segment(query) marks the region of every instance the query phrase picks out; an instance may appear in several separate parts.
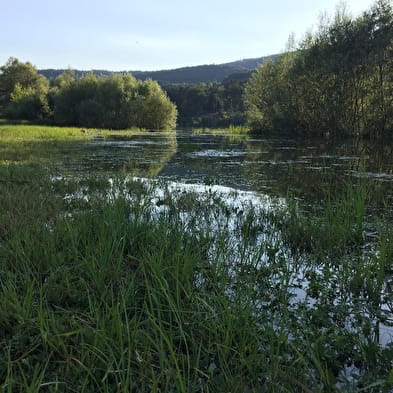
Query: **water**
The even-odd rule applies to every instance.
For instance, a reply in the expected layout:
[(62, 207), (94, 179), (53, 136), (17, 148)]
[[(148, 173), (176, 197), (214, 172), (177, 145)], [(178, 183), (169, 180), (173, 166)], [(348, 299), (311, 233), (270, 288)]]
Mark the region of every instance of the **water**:
[(70, 145), (69, 151), (64, 150), (57, 163), (60, 170), (116, 173), (120, 172), (142, 177), (158, 177), (173, 181), (188, 183), (217, 184), (240, 190), (252, 191), (273, 196), (285, 196), (289, 193), (303, 199), (318, 202), (326, 186), (337, 183), (337, 180), (354, 181), (367, 180), (372, 190), (372, 202), (389, 210), (393, 197), (393, 143), (378, 144), (352, 139), (330, 141), (326, 139), (265, 138), (252, 136), (214, 135), (208, 133), (195, 135), (186, 131), (177, 131), (176, 135), (172, 134), (144, 133), (127, 138), (115, 137), (109, 140), (97, 139), (77, 145)]
[[(371, 203), (379, 212), (392, 213), (393, 187), (393, 143), (378, 144), (354, 139), (341, 140), (285, 138), (267, 138), (243, 135), (214, 135), (207, 133), (194, 135), (190, 132), (179, 131), (175, 134), (147, 133), (125, 137), (114, 137), (110, 139), (97, 139), (84, 143), (72, 144), (57, 157), (57, 165), (60, 171), (79, 172), (124, 173), (143, 178), (160, 178), (170, 181), (173, 187), (177, 185), (187, 189), (186, 184), (217, 186), (224, 187), (228, 190), (238, 190), (261, 198), (284, 197), (289, 193), (309, 203), (318, 203), (326, 187), (339, 184), (341, 180), (348, 182), (366, 181), (370, 187)], [(391, 342), (393, 332), (392, 327), (378, 323), (379, 344), (385, 345)], [(293, 294), (298, 301), (302, 301), (302, 289)], [(306, 280), (302, 279), (302, 285), (306, 288)], [(200, 190), (207, 190), (203, 186)]]
[[(241, 135), (236, 136), (230, 135), (194, 134), (184, 131), (179, 131), (175, 134), (149, 133), (105, 139), (96, 138), (89, 141), (66, 144), (50, 154), (50, 162), (55, 164), (56, 172), (53, 177), (81, 173), (113, 175), (120, 173), (142, 178), (166, 179), (170, 192), (177, 191), (181, 198), (183, 191), (200, 193), (202, 197), (210, 192), (213, 196), (217, 194), (227, 203), (232, 215), (228, 219), (224, 205), (219, 218), (199, 211), (192, 213), (198, 218), (194, 221), (200, 225), (214, 220), (212, 228), (218, 231), (225, 227), (230, 231), (227, 257), (229, 261), (239, 262), (241, 269), (245, 266), (258, 267), (255, 261), (265, 263), (272, 285), (279, 282), (286, 270), (290, 308), (295, 315), (297, 308), (317, 309), (325, 299), (309, 295), (310, 280), (307, 275), (312, 270), (318, 283), (324, 283), (329, 293), (333, 293), (333, 286), (340, 282), (341, 270), (333, 271), (328, 282), (324, 282), (324, 272), (312, 261), (305, 261), (304, 266), (295, 266), (288, 251), (281, 247), (280, 239), (263, 220), (263, 209), (274, 207), (273, 200), (285, 203), (285, 199), (274, 197), (285, 197), (290, 193), (308, 203), (318, 203), (325, 188), (342, 180), (352, 182), (367, 181), (372, 192), (372, 202), (379, 211), (387, 212), (392, 209), (393, 189), (393, 143), (377, 144), (352, 139), (331, 141), (324, 139), (269, 138)], [(342, 294), (337, 294), (331, 305), (330, 313), (336, 312), (341, 319), (339, 306), (335, 312), (335, 305), (343, 305), (348, 308), (349, 317), (341, 322), (349, 332), (357, 328), (358, 304), (362, 302), (361, 316), (371, 319), (370, 326), (374, 328), (375, 341), (384, 347), (392, 343), (393, 335), (391, 304), (381, 301), (381, 311), (389, 318), (386, 324), (367, 311), (367, 296), (359, 300), (345, 287)], [(256, 210), (255, 218), (261, 230), (256, 239), (247, 249), (239, 249), (237, 236), (243, 222), (235, 212), (254, 201), (262, 210)], [(165, 212), (165, 194), (160, 190), (150, 202), (158, 212)], [(342, 378), (351, 382), (359, 378), (352, 376), (360, 371), (351, 364), (342, 369)], [(269, 308), (278, 307), (274, 297), (262, 298), (258, 305), (264, 313)], [(387, 277), (381, 295), (390, 295), (391, 277)], [(82, 189), (80, 195), (72, 194), (69, 198), (87, 198), (88, 190)], [(190, 221), (186, 208), (183, 213), (185, 222)], [(208, 252), (215, 253), (214, 244)], [(288, 270), (282, 268), (285, 261)], [(232, 193), (237, 190), (236, 198)]]

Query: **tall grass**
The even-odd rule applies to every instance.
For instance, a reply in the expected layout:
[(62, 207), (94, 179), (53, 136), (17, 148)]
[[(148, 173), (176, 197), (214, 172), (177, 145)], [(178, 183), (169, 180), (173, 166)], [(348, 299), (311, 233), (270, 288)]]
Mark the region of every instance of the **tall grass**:
[(17, 142), (46, 141), (57, 140), (55, 141), (73, 140), (77, 139), (82, 140), (97, 135), (106, 136), (114, 134), (128, 134), (142, 131), (141, 129), (135, 128), (126, 130), (114, 131), (106, 129), (81, 128), (79, 127), (62, 127), (43, 125), (37, 125), (20, 123), (4, 122), (0, 122), (0, 141), (3, 143)]
[(294, 249), (311, 251), (315, 253), (342, 255), (354, 249), (359, 249), (364, 243), (364, 234), (367, 224), (367, 209), (368, 193), (367, 186), (360, 182), (355, 185), (348, 183), (341, 192), (337, 193), (329, 189), (325, 190), (324, 197), (319, 205), (308, 208), (308, 211), (301, 210), (298, 203), (292, 198), (289, 202), (289, 208), (282, 222), (283, 228), (283, 235), (288, 245)]
[(24, 141), (43, 140), (50, 140), (52, 139), (61, 140), (78, 137), (80, 139), (85, 139), (88, 134), (87, 130), (81, 130), (81, 128), (71, 127), (57, 127), (38, 125), (16, 124), (0, 124), (0, 137), (2, 142)]
[[(234, 194), (236, 204), (231, 205), (228, 198), (211, 190), (201, 195), (193, 191), (174, 191), (164, 184), (154, 185), (121, 177), (112, 181), (86, 177), (53, 179), (43, 168), (16, 165), (0, 167), (0, 287), (0, 387), (5, 392), (261, 392), (388, 391), (393, 358), (391, 347), (379, 345), (374, 333), (386, 281), (384, 276), (391, 251), (391, 232), (385, 231), (372, 255), (362, 255), (353, 247), (361, 241), (358, 234), (364, 223), (363, 208), (350, 204), (352, 219), (346, 227), (351, 233), (341, 245), (348, 248), (346, 253), (337, 252), (334, 237), (323, 242), (324, 237), (314, 237), (306, 242), (319, 256), (323, 247), (330, 247), (329, 259), (308, 258), (284, 245), (295, 244), (294, 227), (284, 225), (296, 211), (281, 207), (282, 215), (257, 203), (244, 202)], [(326, 210), (318, 219), (319, 224), (338, 226), (349, 207), (335, 199), (335, 213)], [(346, 378), (344, 371), (349, 364), (356, 372), (353, 378)], [(303, 235), (311, 235), (309, 227)], [(326, 227), (326, 234), (335, 233)]]
[(222, 128), (196, 128), (192, 130), (193, 134), (210, 133), (214, 135), (225, 134), (247, 134), (251, 131), (248, 127), (240, 125), (239, 126), (233, 125), (228, 126), (230, 127)]

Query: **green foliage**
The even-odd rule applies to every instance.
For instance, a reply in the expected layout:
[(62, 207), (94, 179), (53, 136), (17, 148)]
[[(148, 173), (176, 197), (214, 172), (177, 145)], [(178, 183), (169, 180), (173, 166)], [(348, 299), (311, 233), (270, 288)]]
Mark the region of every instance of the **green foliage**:
[(348, 184), (342, 193), (334, 193), (330, 190), (325, 190), (324, 198), (320, 206), (313, 208), (309, 213), (301, 212), (298, 205), (293, 200), (289, 205), (288, 211), (282, 223), (283, 227), (283, 237), (285, 242), (294, 250), (298, 252), (306, 251), (318, 255), (324, 254), (331, 256), (343, 255), (353, 250), (359, 250), (364, 244), (364, 238), (363, 234), (366, 229), (366, 210), (367, 202), (369, 197), (367, 188), (364, 184), (360, 183), (355, 186)]
[(269, 131), (301, 132), (311, 134), (362, 135), (373, 135), (379, 137), (392, 132), (393, 90), (393, 12), (389, 0), (378, 0), (371, 8), (360, 17), (353, 19), (342, 10), (338, 10), (333, 21), (321, 24), (317, 32), (309, 35), (301, 42), (297, 50), (284, 55), (275, 63), (263, 64), (253, 76), (246, 89), (245, 100), (247, 108), (249, 125), (256, 130)]
[(54, 82), (57, 89), (53, 97), (54, 105), (54, 121), (59, 124), (70, 124), (88, 127), (124, 129), (136, 126), (137, 127), (155, 130), (171, 129), (175, 128), (177, 112), (176, 108), (169, 100), (157, 82), (149, 80), (145, 82), (138, 82), (130, 75), (119, 75), (97, 78), (91, 73), (79, 79), (74, 79), (69, 75), (61, 76)]
[(0, 87), (1, 99), (4, 104), (10, 101), (11, 95), (17, 83), (23, 88), (34, 87), (42, 82), (42, 76), (40, 76), (35, 68), (32, 64), (28, 62), (24, 63), (20, 62), (17, 58), (10, 57), (4, 66), (0, 67)]
[(106, 77), (97, 77), (92, 73), (87, 74), (77, 80), (74, 71), (69, 69), (55, 79), (50, 90), (48, 80), (43, 76), (38, 74), (35, 68), (29, 63), (20, 63), (17, 59), (11, 58), (0, 70), (0, 107), (8, 118), (17, 119), (36, 120), (51, 119), (56, 125), (119, 129), (127, 129), (133, 127), (137, 127), (155, 130), (165, 130), (172, 129), (176, 126), (177, 112), (176, 107), (169, 99), (158, 83), (150, 80), (143, 82), (137, 82), (135, 78), (128, 74), (124, 75), (114, 75)]
[(225, 128), (219, 128), (215, 129), (209, 128), (196, 128), (192, 129), (192, 133), (196, 135), (199, 134), (207, 133), (211, 133), (213, 135), (232, 135), (236, 137), (237, 136), (241, 137), (246, 135), (249, 134), (250, 130), (248, 127), (244, 126), (238, 126), (230, 125), (229, 127)]
[(282, 55), (276, 62), (269, 61), (263, 64), (252, 76), (245, 89), (245, 103), (247, 110), (247, 114), (248, 122), (251, 128), (260, 130), (273, 129), (277, 130), (290, 128), (295, 126), (290, 115), (293, 109), (291, 90), (291, 85), (286, 76), (292, 64), (294, 55), (291, 53)]
[(148, 79), (146, 82), (138, 82), (137, 104), (138, 110), (136, 111), (137, 117), (136, 125), (141, 128), (156, 129), (169, 129), (174, 128), (176, 123), (177, 111), (157, 82)]
[(37, 70), (29, 63), (21, 63), (15, 58), (10, 58), (5, 65), (0, 68), (0, 107), (9, 118), (20, 119), (43, 119), (49, 117), (50, 111), (47, 96), (49, 89), (49, 83), (46, 78), (38, 74)]
[(249, 76), (248, 73), (245, 79), (236, 79), (236, 75), (230, 76), (221, 83), (201, 83), (197, 84), (165, 85), (165, 87), (171, 100), (176, 103), (179, 113), (179, 123), (184, 126), (201, 127), (226, 127), (232, 124), (240, 125), (244, 123), (244, 107), (242, 97), (244, 84)]
[(23, 88), (18, 82), (11, 94), (11, 101), (7, 107), (6, 114), (9, 118), (16, 119), (24, 119), (29, 120), (40, 119), (44, 119), (48, 117), (50, 113), (49, 105), (46, 97), (45, 92), (40, 92), (31, 87)]

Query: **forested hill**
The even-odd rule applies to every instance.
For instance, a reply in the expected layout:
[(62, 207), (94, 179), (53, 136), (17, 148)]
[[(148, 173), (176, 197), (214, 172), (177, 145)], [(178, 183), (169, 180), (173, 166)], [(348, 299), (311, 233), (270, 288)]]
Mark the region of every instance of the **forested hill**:
[[(151, 79), (164, 83), (188, 83), (221, 82), (229, 76), (233, 74), (243, 74), (251, 71), (268, 59), (275, 59), (280, 55), (273, 55), (257, 58), (240, 60), (228, 63), (185, 67), (170, 70), (152, 71), (129, 71), (138, 79), (142, 80)], [(101, 75), (122, 74), (128, 72), (113, 72), (105, 70), (99, 70), (85, 71), (75, 70), (76, 77), (80, 77), (92, 71), (97, 76)], [(37, 71), (49, 79), (54, 79), (65, 71), (64, 69), (44, 69)]]

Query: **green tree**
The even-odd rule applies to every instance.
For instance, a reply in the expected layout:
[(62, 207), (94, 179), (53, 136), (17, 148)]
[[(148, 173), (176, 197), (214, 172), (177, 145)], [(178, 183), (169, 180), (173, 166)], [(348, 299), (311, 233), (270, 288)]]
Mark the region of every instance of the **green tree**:
[(53, 87), (56, 89), (63, 89), (68, 87), (74, 82), (75, 82), (76, 77), (75, 72), (73, 69), (69, 68), (57, 77), (54, 81)]
[(245, 94), (248, 122), (253, 129), (263, 131), (282, 130), (312, 134), (351, 135), (370, 135), (380, 137), (393, 131), (393, 12), (389, 0), (378, 0), (371, 8), (356, 19), (352, 19), (343, 8), (338, 9), (333, 20), (320, 25), (316, 33), (307, 35), (294, 52), (281, 56), (276, 63), (266, 63), (257, 70), (246, 87)]
[(11, 56), (4, 66), (0, 67), (0, 107), (6, 116), (14, 118), (36, 119), (40, 119), (48, 117), (50, 112), (47, 96), (49, 89), (49, 83), (47, 79), (38, 73), (35, 67), (29, 62), (23, 63)]
[[(58, 84), (59, 86), (56, 90), (53, 98), (54, 104), (54, 122), (61, 125), (88, 126), (85, 124), (81, 123), (80, 114), (80, 107), (82, 102), (86, 100), (94, 100), (97, 87), (97, 78), (91, 73), (80, 79), (73, 79), (66, 76), (58, 76), (62, 78)], [(67, 79), (67, 83), (62, 83), (62, 82)]]
[(144, 82), (139, 82), (137, 92), (134, 103), (131, 106), (131, 111), (135, 113), (136, 117), (136, 126), (152, 130), (167, 130), (172, 129), (176, 126), (177, 112), (177, 108), (169, 99), (167, 95), (156, 81), (151, 80), (147, 80)]
[(79, 79), (75, 79), (68, 71), (67, 75), (62, 75), (55, 81), (54, 90), (54, 120), (57, 124), (104, 128), (123, 129), (135, 126), (154, 130), (171, 129), (175, 127), (177, 113), (175, 105), (171, 102), (158, 83), (150, 80), (138, 83), (132, 75), (116, 75), (96, 78), (93, 74), (89, 74)]
[(105, 128), (106, 125), (105, 120), (105, 108), (102, 104), (91, 98), (84, 100), (79, 104), (78, 109), (78, 115), (79, 123), (81, 126), (93, 128)]
[(11, 95), (11, 100), (6, 109), (6, 115), (11, 118), (18, 119), (24, 119), (29, 120), (42, 119), (49, 118), (50, 110), (45, 92), (41, 92), (33, 89), (32, 87), (24, 88), (18, 83), (17, 83)]
[(96, 97), (96, 101), (102, 105), (103, 109), (103, 116), (104, 126), (110, 128), (127, 128), (134, 125), (134, 117), (130, 104), (135, 97), (136, 93), (137, 85), (136, 79), (131, 75), (117, 75), (99, 78)]
[(294, 121), (294, 107), (293, 84), (289, 77), (289, 73), (294, 59), (294, 54), (290, 52), (282, 55), (279, 59), (274, 62), (270, 60), (261, 65), (252, 76), (245, 88), (244, 95), (244, 100), (247, 111), (247, 117), (249, 126), (255, 130), (271, 131), (278, 130), (285, 130), (291, 127), (297, 127)]

